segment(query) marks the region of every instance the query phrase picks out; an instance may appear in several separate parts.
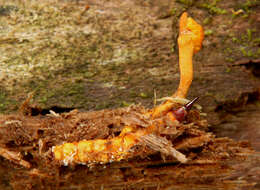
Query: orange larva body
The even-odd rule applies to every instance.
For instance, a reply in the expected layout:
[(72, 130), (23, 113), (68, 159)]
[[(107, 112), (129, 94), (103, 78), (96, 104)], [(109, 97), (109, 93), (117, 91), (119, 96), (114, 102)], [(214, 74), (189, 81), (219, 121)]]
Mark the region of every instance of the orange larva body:
[[(156, 125), (152, 125), (146, 128), (138, 128), (130, 126), (125, 126), (121, 132), (119, 136), (109, 139), (86, 140), (78, 141), (80, 142), (66, 143), (53, 147), (52, 150), (55, 160), (62, 161), (65, 166), (71, 163), (85, 164), (98, 163), (102, 163), (102, 164), (115, 161), (121, 161), (119, 160), (130, 158), (128, 157), (132, 155), (130, 151), (132, 147), (133, 147), (139, 142), (141, 137), (145, 135), (150, 134), (156, 131), (157, 129)], [(172, 112), (168, 112), (166, 116), (168, 119), (174, 123), (176, 123), (176, 118)], [(161, 119), (158, 123), (164, 123)]]
[[(86, 140), (78, 141), (80, 142), (66, 143), (61, 145), (55, 146), (52, 149), (55, 160), (62, 161), (65, 166), (71, 163), (81, 164), (85, 164), (100, 163), (102, 164), (115, 161), (119, 161), (123, 159), (126, 159), (132, 156), (131, 149), (133, 147), (137, 144), (144, 135), (150, 134), (156, 132), (157, 126), (152, 124), (151, 126), (144, 128), (139, 127), (125, 126), (121, 132), (119, 136), (109, 139)], [(192, 104), (198, 99), (196, 98), (184, 106), (174, 111), (170, 111), (170, 110), (166, 113), (162, 112), (162, 114), (159, 113), (157, 107), (153, 112), (149, 113), (151, 118), (155, 118), (161, 115), (165, 115), (168, 120), (172, 122), (173, 126), (178, 121), (182, 121), (185, 117)], [(158, 120), (158, 125), (163, 124), (164, 120)], [(164, 103), (169, 105), (169, 102)], [(169, 106), (165, 106), (169, 109)], [(153, 113), (156, 112), (156, 114)]]
[(106, 163), (115, 161), (119, 161), (125, 159), (129, 156), (129, 150), (135, 145), (139, 142), (139, 138), (146, 133), (146, 130), (140, 129), (134, 132), (136, 133), (130, 132), (134, 129), (132, 127), (126, 126), (119, 136), (110, 139), (84, 140), (78, 142), (68, 143), (62, 144), (64, 145), (54, 146), (52, 150), (54, 154), (55, 159), (63, 162), (64, 165), (68, 165), (70, 163), (78, 163), (82, 164), (95, 163)]

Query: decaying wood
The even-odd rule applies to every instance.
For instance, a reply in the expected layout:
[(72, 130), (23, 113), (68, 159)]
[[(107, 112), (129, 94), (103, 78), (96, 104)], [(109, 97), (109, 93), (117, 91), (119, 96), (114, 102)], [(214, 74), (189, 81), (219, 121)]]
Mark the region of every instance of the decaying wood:
[(150, 134), (145, 136), (141, 139), (144, 144), (150, 148), (155, 151), (158, 151), (162, 153), (162, 154), (174, 156), (172, 157), (176, 158), (183, 163), (187, 162), (187, 160), (186, 156), (178, 151), (174, 148), (172, 147), (172, 143), (166, 139), (156, 135)]
[[(213, 185), (218, 184), (219, 189), (228, 186), (233, 188), (251, 184), (245, 181), (243, 182), (231, 179), (224, 181), (234, 171), (231, 166), (235, 163), (244, 163), (250, 156), (253, 152), (248, 143), (242, 142), (236, 142), (228, 138), (217, 138), (207, 131), (207, 124), (204, 119), (199, 119), (199, 113), (195, 110), (191, 111), (183, 124), (179, 124), (174, 127), (169, 127), (165, 121), (165, 125), (160, 125), (159, 129), (156, 133), (145, 136), (141, 139), (141, 143), (136, 146), (138, 154), (134, 155), (129, 159), (103, 165), (101, 164), (85, 166), (84, 165), (64, 167), (55, 161), (51, 152), (51, 147), (66, 142), (72, 142), (87, 139), (107, 139), (117, 136), (119, 131), (127, 124), (145, 128), (149, 123), (158, 121), (149, 121), (142, 115), (148, 111), (140, 106), (132, 106), (128, 108), (122, 108), (114, 110), (106, 110), (90, 112), (81, 112), (74, 110), (68, 113), (62, 113), (57, 116), (49, 115), (44, 116), (4, 115), (0, 115), (0, 152), (1, 156), (0, 169), (5, 167), (5, 171), (10, 170), (19, 166), (19, 171), (13, 173), (8, 177), (3, 174), (0, 174), (3, 179), (7, 178), (11, 186), (15, 189), (23, 189), (31, 187), (35, 189), (53, 188), (64, 189), (78, 189), (82, 188), (93, 189), (102, 188), (107, 189), (137, 189), (143, 187), (150, 189), (157, 188), (158, 186), (162, 189), (170, 187), (174, 184), (177, 184), (185, 190), (185, 184), (195, 184), (199, 182), (198, 186), (203, 187), (203, 184)], [(174, 157), (189, 160), (184, 164), (180, 164)], [(10, 158), (6, 153), (12, 153)], [(250, 187), (254, 187), (252, 183)]]
[(10, 161), (20, 165), (26, 168), (30, 168), (31, 166), (32, 165), (28, 162), (22, 159), (22, 158), (21, 154), (16, 152), (10, 151), (4, 148), (1, 148), (0, 146), (0, 155), (6, 159)]

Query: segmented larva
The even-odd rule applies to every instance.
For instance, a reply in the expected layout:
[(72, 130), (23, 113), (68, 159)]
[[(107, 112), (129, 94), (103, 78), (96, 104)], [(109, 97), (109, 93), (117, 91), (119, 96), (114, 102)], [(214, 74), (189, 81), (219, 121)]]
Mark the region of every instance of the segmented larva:
[[(62, 161), (65, 166), (71, 163), (89, 164), (94, 163), (102, 163), (102, 164), (115, 161), (120, 161), (120, 160), (129, 158), (132, 155), (130, 150), (138, 143), (143, 136), (154, 132), (158, 128), (154, 125), (144, 128), (138, 128), (130, 126), (125, 126), (121, 132), (119, 136), (109, 139), (84, 140), (78, 142), (68, 143), (52, 147), (52, 151), (56, 160)], [(182, 121), (196, 99), (183, 106), (175, 111), (170, 111), (165, 115), (169, 120), (173, 122), (178, 121)], [(154, 117), (154, 115), (151, 114), (151, 117)]]
[(138, 143), (139, 139), (142, 135), (146, 135), (147, 131), (143, 129), (139, 129), (132, 133), (134, 127), (126, 126), (123, 130), (119, 136), (109, 139), (86, 140), (78, 141), (80, 142), (67, 143), (58, 146), (54, 146), (52, 149), (55, 159), (62, 161), (64, 165), (68, 165), (70, 163), (79, 163), (83, 164), (92, 163), (106, 163), (115, 161), (119, 161), (128, 157), (129, 155), (129, 151), (132, 147)]

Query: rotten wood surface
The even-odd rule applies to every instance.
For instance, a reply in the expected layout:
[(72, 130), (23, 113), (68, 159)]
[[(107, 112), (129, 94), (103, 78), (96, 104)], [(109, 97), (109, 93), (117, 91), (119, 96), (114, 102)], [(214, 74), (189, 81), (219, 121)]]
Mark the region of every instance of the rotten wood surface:
[[(0, 116), (0, 135), (1, 155), (0, 170), (1, 180), (0, 184), (3, 189), (94, 189), (192, 189), (221, 189), (225, 188), (232, 189), (253, 189), (259, 176), (258, 174), (253, 172), (259, 162), (259, 156), (255, 153), (247, 142), (236, 142), (228, 138), (218, 138), (208, 131), (208, 126), (205, 119), (200, 119), (199, 112), (195, 110), (190, 112), (184, 123), (176, 124), (170, 128), (166, 125), (161, 125), (158, 133), (145, 136), (138, 146), (139, 154), (122, 161), (103, 164), (90, 163), (86, 165), (74, 165), (65, 166), (53, 158), (52, 146), (67, 142), (79, 141), (85, 139), (93, 140), (99, 138), (107, 139), (117, 135), (126, 124), (145, 128), (151, 122), (142, 116), (148, 110), (139, 106), (112, 110), (106, 110), (91, 112), (81, 112), (74, 110), (68, 113), (59, 114), (52, 112), (48, 115), (26, 116), (20, 114)], [(189, 161), (181, 165), (171, 154), (175, 149), (184, 154)], [(241, 167), (245, 172), (241, 180)]]

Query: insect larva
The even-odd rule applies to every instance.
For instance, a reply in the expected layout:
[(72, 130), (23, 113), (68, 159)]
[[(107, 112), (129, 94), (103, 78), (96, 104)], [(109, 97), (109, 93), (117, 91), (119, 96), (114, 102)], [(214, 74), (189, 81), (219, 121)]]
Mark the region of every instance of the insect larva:
[[(55, 159), (62, 161), (64, 165), (68, 165), (70, 163), (91, 163), (95, 162), (100, 163), (105, 163), (113, 161), (119, 161), (126, 158), (129, 154), (129, 150), (138, 142), (138, 138), (145, 134), (146, 130), (140, 129), (136, 133), (122, 131), (120, 135), (111, 139), (83, 140), (78, 142), (68, 143), (62, 144), (64, 145), (54, 146), (52, 150), (54, 154)], [(127, 126), (126, 128), (131, 128)]]
[[(125, 126), (121, 132), (119, 136), (109, 139), (86, 140), (78, 141), (80, 142), (67, 143), (58, 146), (54, 146), (52, 149), (55, 159), (63, 162), (64, 165), (67, 165), (71, 163), (79, 163), (83, 164), (94, 163), (106, 163), (115, 161), (119, 161), (123, 159), (126, 159), (132, 155), (130, 152), (131, 148), (140, 142), (140, 138), (145, 135), (152, 133), (156, 130), (156, 126), (152, 125), (146, 128), (138, 128), (130, 126)], [(198, 99), (193, 100), (184, 106), (174, 111), (167, 113), (168, 118), (172, 121), (179, 120), (177, 121), (182, 121), (187, 114), (187, 111), (191, 108), (192, 104)]]

